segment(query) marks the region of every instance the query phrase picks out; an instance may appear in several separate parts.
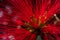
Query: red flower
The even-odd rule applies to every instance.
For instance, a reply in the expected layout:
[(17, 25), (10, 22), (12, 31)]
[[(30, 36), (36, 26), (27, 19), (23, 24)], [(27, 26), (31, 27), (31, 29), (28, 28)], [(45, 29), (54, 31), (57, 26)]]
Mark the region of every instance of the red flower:
[[(5, 34), (8, 36), (4, 39), (9, 40), (36, 40), (37, 39), (37, 35), (40, 35), (42, 39), (43, 40), (60, 40), (60, 33), (59, 29), (60, 31), (60, 26), (56, 26), (58, 25), (56, 24), (58, 23), (60, 25), (60, 23), (59, 23), (58, 22), (60, 22), (60, 20), (56, 15), (59, 13), (60, 13), (59, 10), (60, 12), (60, 0), (7, 0), (3, 1), (0, 1), (1, 2), (0, 5), (1, 5), (0, 10), (0, 25), (1, 23), (0, 29), (5, 30), (1, 32), (5, 35)], [(56, 19), (54, 19), (55, 16)], [(4, 31), (5, 33), (3, 33)], [(52, 19), (54, 20), (51, 20)], [(3, 37), (2, 38), (3, 40)]]

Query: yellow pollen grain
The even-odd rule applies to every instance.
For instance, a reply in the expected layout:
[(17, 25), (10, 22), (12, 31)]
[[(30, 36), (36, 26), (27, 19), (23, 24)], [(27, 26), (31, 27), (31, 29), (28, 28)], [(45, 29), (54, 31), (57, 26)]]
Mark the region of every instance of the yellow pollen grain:
[(36, 31), (33, 29), (28, 30), (31, 32), (32, 32)]

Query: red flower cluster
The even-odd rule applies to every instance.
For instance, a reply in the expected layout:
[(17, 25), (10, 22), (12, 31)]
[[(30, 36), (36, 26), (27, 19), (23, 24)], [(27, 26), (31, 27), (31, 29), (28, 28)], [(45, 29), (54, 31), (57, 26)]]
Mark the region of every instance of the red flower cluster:
[(60, 16), (60, 0), (1, 0), (0, 3), (0, 40), (36, 40), (38, 35), (40, 35), (42, 39), (43, 40), (60, 40), (60, 30), (59, 32), (60, 28), (60, 20), (57, 16), (58, 13)]

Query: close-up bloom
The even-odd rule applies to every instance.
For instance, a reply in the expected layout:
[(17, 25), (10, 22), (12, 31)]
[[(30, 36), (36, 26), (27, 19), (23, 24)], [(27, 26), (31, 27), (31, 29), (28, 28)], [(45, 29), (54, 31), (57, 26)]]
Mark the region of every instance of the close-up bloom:
[(0, 40), (60, 40), (60, 0), (0, 0)]

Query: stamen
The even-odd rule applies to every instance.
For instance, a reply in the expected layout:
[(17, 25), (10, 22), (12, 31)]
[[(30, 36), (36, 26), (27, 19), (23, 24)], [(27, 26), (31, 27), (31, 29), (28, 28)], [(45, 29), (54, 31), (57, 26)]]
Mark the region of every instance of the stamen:
[(31, 32), (32, 32), (36, 31), (33, 29), (28, 30)]
[(55, 17), (57, 21), (60, 21), (60, 19), (58, 18), (56, 14), (54, 14)]

